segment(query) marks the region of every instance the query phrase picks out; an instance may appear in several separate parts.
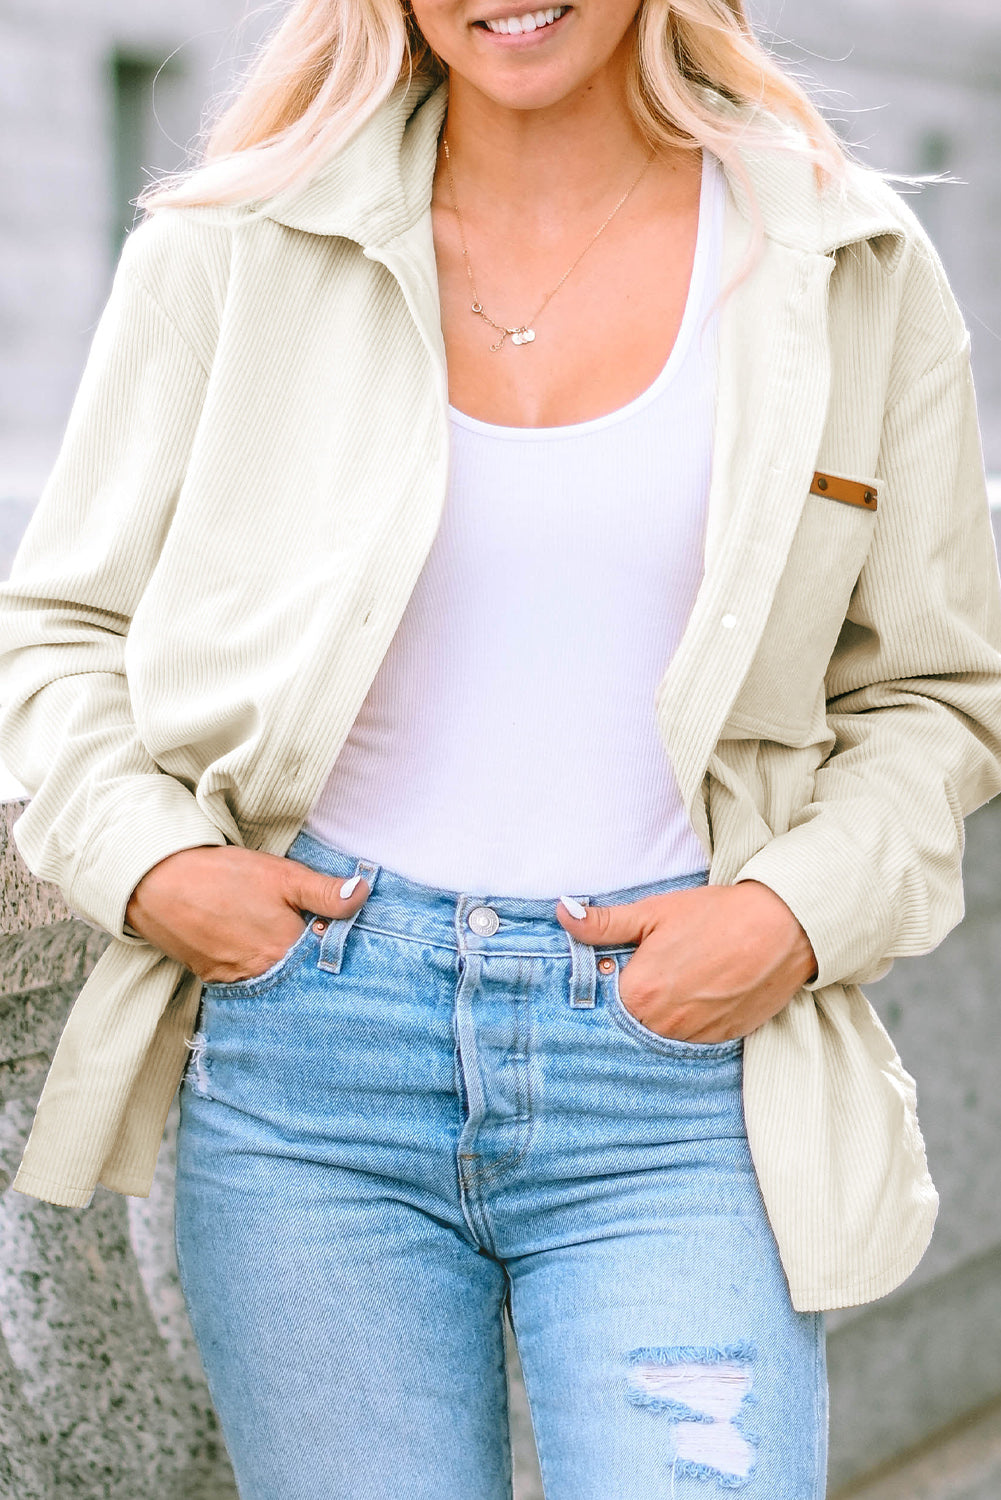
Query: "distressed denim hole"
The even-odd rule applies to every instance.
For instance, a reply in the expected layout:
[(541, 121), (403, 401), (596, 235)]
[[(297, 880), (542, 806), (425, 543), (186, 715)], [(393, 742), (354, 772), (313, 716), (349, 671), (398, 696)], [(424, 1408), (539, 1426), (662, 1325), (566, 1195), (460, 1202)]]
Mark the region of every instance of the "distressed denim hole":
[(753, 1386), (753, 1348), (746, 1344), (719, 1349), (634, 1349), (628, 1357), (631, 1368), (628, 1397), (631, 1404), (667, 1418), (671, 1422), (674, 1451), (673, 1473), (715, 1478), (724, 1487), (739, 1488), (749, 1479), (755, 1464), (755, 1449), (737, 1421)]
[(208, 1079), (205, 1060), (207, 1036), (199, 1030), (191, 1039), (185, 1039), (190, 1052), (185, 1080), (194, 1092), (203, 1097), (209, 1097)]

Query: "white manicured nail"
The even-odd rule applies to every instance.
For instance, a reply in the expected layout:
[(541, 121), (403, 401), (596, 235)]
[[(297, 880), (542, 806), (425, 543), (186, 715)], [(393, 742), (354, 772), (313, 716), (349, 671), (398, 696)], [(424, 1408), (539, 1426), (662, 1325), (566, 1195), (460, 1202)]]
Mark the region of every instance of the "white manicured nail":
[(563, 895), (560, 899), (570, 915), (579, 920), (586, 918), (587, 914), (587, 908), (580, 902), (574, 898)]
[(339, 894), (342, 899), (348, 899), (354, 892), (357, 888), (362, 878), (360, 875), (355, 875), (344, 883), (340, 888)]

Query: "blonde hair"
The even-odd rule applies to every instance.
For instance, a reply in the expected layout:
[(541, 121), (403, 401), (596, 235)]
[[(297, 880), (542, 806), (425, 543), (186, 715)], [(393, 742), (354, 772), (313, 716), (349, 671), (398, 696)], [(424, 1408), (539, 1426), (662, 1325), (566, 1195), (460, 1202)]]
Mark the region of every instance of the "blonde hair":
[[(247, 203), (264, 200), (307, 179), (374, 114), (397, 85), (409, 78), (434, 86), (448, 74), (418, 29), (406, 0), (294, 0), (283, 20), (260, 47), (234, 95), (205, 132), (201, 163), (191, 170), (157, 182), (138, 198), (141, 208)], [(738, 147), (752, 145), (798, 151), (814, 163), (820, 178), (841, 176), (845, 159), (842, 144), (796, 79), (772, 57), (754, 33), (743, 0), (642, 0), (637, 13), (636, 42), (629, 83), (629, 103), (639, 127), (652, 145), (705, 149), (734, 164)], [(788, 128), (776, 131), (776, 119)]]

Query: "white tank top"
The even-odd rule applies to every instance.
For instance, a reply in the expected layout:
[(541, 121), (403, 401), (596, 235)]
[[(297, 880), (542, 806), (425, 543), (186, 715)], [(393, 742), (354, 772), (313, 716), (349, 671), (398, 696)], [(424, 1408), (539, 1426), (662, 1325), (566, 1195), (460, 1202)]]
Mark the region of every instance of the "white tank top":
[(594, 420), (556, 428), (511, 428), (488, 424), (451, 409), (451, 475), (441, 526), (386, 656), (305, 827), (312, 836), (428, 884), (456, 891), (537, 898), (604, 892), (702, 870), (708, 861), (685, 812), (655, 720), (654, 694), (685, 629), (701, 578), (716, 394), (716, 302), (719, 291), (724, 181), (718, 161), (705, 153), (696, 256), (682, 327), (667, 363), (651, 387), (624, 407)]

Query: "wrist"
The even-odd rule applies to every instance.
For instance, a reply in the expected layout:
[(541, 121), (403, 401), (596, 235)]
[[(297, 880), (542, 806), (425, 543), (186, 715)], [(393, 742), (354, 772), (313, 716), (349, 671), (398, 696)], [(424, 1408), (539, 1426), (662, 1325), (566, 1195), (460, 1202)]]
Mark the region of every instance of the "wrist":
[(190, 846), (170, 853), (148, 869), (134, 887), (125, 908), (124, 920), (126, 931), (131, 930), (131, 934), (143, 938), (142, 923), (145, 900), (150, 884), (155, 884), (158, 878), (169, 866), (176, 867), (176, 861), (184, 861), (202, 849), (226, 847), (225, 845), (206, 845)]
[(786, 902), (770, 887), (759, 881), (749, 880), (737, 883), (756, 887), (759, 892), (767, 894), (768, 904), (779, 917), (786, 934), (786, 952), (789, 965), (800, 986), (810, 983), (817, 977), (819, 967), (817, 957), (807, 932)]

